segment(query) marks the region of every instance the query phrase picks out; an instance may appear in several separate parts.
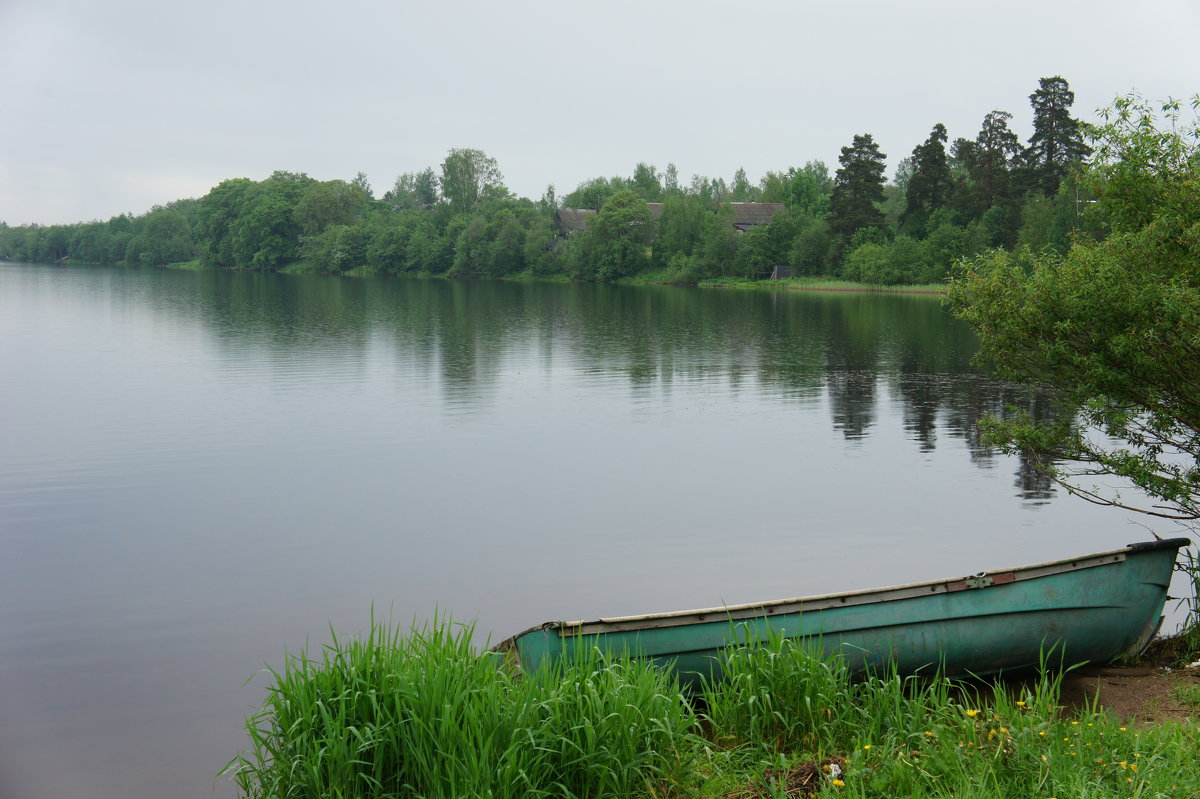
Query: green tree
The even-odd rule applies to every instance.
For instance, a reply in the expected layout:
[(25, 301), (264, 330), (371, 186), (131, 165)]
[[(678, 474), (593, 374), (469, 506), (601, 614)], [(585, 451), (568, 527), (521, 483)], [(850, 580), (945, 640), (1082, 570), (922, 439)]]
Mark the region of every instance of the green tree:
[(293, 213), (303, 235), (317, 235), (330, 225), (350, 225), (361, 221), (366, 211), (370, 198), (367, 189), (360, 183), (347, 183), (339, 179), (321, 182), (315, 182), (305, 188), (297, 203)]
[(694, 254), (703, 236), (705, 226), (712, 214), (696, 196), (679, 194), (668, 196), (664, 202), (662, 212), (658, 222), (653, 254), (656, 265), (665, 266), (678, 255), (690, 256)]
[(298, 257), (301, 229), (295, 219), (294, 212), (306, 189), (316, 181), (304, 174), (277, 171), (267, 179), (251, 186), (242, 199), (241, 211), (230, 225), (234, 266), (263, 271), (271, 271)]
[(503, 276), (517, 273), (525, 268), (524, 252), (526, 233), (517, 216), (511, 210), (505, 209), (490, 220), (488, 228), (489, 244), (487, 255), (487, 274), (493, 276)]
[(834, 241), (828, 222), (823, 218), (818, 218), (808, 215), (797, 226), (797, 230), (789, 256), (789, 261), (797, 275), (813, 276), (824, 273), (828, 270), (831, 251)]
[(1011, 172), (1021, 151), (1018, 136), (1007, 127), (1012, 114), (1002, 111), (994, 110), (985, 116), (979, 133), (974, 141), (956, 140), (955, 155), (967, 172), (968, 181), (956, 205), (970, 219), (979, 218), (991, 208), (1010, 199), (1013, 193)]
[(900, 217), (900, 224), (906, 231), (918, 236), (923, 235), (930, 215), (947, 204), (952, 190), (950, 169), (945, 148), (948, 139), (946, 127), (938, 122), (933, 128), (929, 137), (913, 150), (912, 172), (905, 187), (905, 209)]
[(197, 227), (195, 233), (203, 261), (210, 266), (231, 267), (237, 265), (233, 250), (234, 236), (234, 226), (242, 215), (247, 212), (249, 199), (255, 183), (247, 178), (237, 178), (223, 181), (211, 190), (199, 202)]
[(900, 159), (897, 163), (892, 184), (896, 186), (902, 193), (907, 194), (907, 190), (913, 174), (915, 166), (915, 160), (911, 155)]
[(882, 228), (887, 223), (883, 213), (876, 205), (884, 200), (884, 185), (885, 155), (881, 153), (870, 134), (854, 135), (851, 146), (842, 148), (839, 158), (840, 167), (836, 173), (830, 201), (830, 221), (832, 230), (843, 242), (848, 241), (860, 229), (870, 227)]
[(791, 209), (805, 212), (815, 217), (823, 217), (829, 212), (831, 195), (833, 191), (833, 181), (824, 162), (815, 160), (807, 162), (801, 169), (789, 169), (787, 174), (783, 200)]
[(537, 204), (538, 209), (547, 222), (553, 219), (559, 207), (554, 184), (549, 184)]
[(750, 182), (744, 169), (739, 167), (734, 176), (730, 189), (730, 200), (734, 202), (753, 202), (757, 200), (759, 195), (758, 188)]
[(391, 203), (395, 207), (401, 209), (420, 209), (435, 204), (438, 199), (438, 177), (432, 168), (428, 168), (418, 173), (403, 173), (397, 177), (392, 187), (384, 196), (384, 200)]
[(563, 199), (564, 206), (568, 208), (599, 210), (609, 198), (617, 193), (630, 188), (628, 181), (618, 177), (610, 178), (596, 177), (579, 184), (575, 190), (566, 195)]
[(849, 250), (842, 263), (841, 274), (844, 279), (875, 285), (891, 285), (901, 282), (902, 273), (896, 268), (888, 245), (874, 242), (866, 242)]
[(1029, 191), (1040, 191), (1047, 196), (1054, 194), (1072, 165), (1080, 162), (1088, 156), (1090, 149), (1085, 142), (1079, 121), (1069, 115), (1075, 98), (1065, 78), (1056, 76), (1039, 80), (1039, 89), (1029, 96), (1034, 113), (1033, 124), (1034, 131), (1022, 156), (1022, 168)]
[(1068, 187), (1064, 186), (1052, 196), (1046, 196), (1039, 193), (1028, 196), (1021, 209), (1021, 226), (1018, 232), (1018, 244), (1034, 251), (1050, 250), (1061, 255), (1067, 252), (1071, 245), (1071, 235), (1077, 221), (1076, 204), (1073, 194)]
[(788, 201), (786, 186), (788, 174), (772, 171), (768, 171), (760, 180), (757, 190), (759, 201), (775, 203)]
[(302, 237), (301, 254), (305, 261), (320, 272), (341, 273), (367, 266), (369, 258), (368, 254), (370, 247), (369, 234), (359, 225), (339, 225), (335, 224), (326, 227), (320, 234)]
[[(950, 297), (957, 313), (979, 332), (983, 353), (1007, 375), (1054, 391), (1066, 412), (1055, 421), (1037, 420), (1019, 413), (987, 422), (987, 441), (1024, 453), (1071, 492), (1092, 501), (1179, 519), (1200, 518), (1200, 323), (1200, 118), (1183, 125), (1178, 103), (1169, 102), (1157, 111), (1135, 95), (1116, 100), (1095, 132), (1098, 155), (1083, 178), (1098, 199), (1093, 209), (1112, 229), (1105, 242), (1078, 238), (1065, 256), (1025, 249), (1014, 253), (997, 251), (969, 262), (953, 280)], [(1100, 485), (1121, 477), (1150, 497), (1146, 504)]]
[(761, 279), (769, 276), (773, 266), (782, 260), (776, 253), (776, 249), (770, 235), (769, 225), (761, 225), (753, 227), (736, 238), (737, 248), (735, 259), (736, 268), (742, 277), (750, 279)]
[(579, 250), (575, 262), (575, 273), (577, 277), (590, 280), (611, 281), (636, 274), (649, 264), (648, 247), (653, 231), (650, 213), (645, 201), (633, 191), (625, 190), (610, 197), (601, 210), (591, 221), (588, 230), (581, 236), (577, 236)]
[(191, 229), (185, 214), (176, 209), (165, 207), (156, 207), (141, 220), (141, 232), (129, 242), (129, 255), (126, 260), (131, 263), (138, 263), (145, 266), (163, 266), (170, 263), (192, 259), (195, 253)]
[(630, 188), (641, 196), (645, 200), (649, 202), (657, 202), (662, 199), (663, 189), (658, 173), (654, 166), (644, 162), (639, 162), (636, 166), (630, 184)]
[(680, 183), (677, 166), (673, 163), (669, 162), (663, 175), (663, 191), (665, 196), (675, 195), (681, 193), (682, 189)]
[(723, 204), (707, 216), (697, 251), (699, 273), (705, 276), (714, 276), (729, 277), (737, 274), (738, 239), (739, 235), (733, 225), (735, 214), (734, 209), (729, 204)]
[(539, 275), (547, 275), (552, 274), (560, 268), (555, 255), (557, 241), (552, 223), (546, 216), (540, 216), (534, 220), (526, 233), (523, 251), (524, 263), (533, 273)]
[(711, 179), (702, 175), (693, 175), (688, 192), (697, 197), (710, 209), (714, 209), (717, 205), (726, 201), (730, 192), (724, 180), (720, 178)]
[(359, 171), (352, 180), (351, 184), (359, 188), (369, 201), (374, 199), (374, 193), (368, 178), (365, 172)]
[(441, 166), (441, 192), (456, 214), (472, 212), (484, 198), (506, 193), (501, 172), (495, 159), (476, 149), (451, 149)]

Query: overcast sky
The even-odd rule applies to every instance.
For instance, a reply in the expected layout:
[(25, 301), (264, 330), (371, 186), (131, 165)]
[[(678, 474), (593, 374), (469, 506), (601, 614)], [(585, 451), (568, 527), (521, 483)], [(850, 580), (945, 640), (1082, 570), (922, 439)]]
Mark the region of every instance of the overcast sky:
[(510, 190), (536, 199), (551, 182), (561, 195), (597, 174), (630, 176), (637, 161), (728, 180), (742, 166), (755, 182), (766, 172), (820, 159), (836, 170), (838, 153), (857, 132), (874, 134), (892, 169), (941, 121), (953, 137), (974, 137), (986, 112), (1006, 109), (1022, 139), (1030, 132), (1029, 96), (1042, 76), (1063, 75), (1076, 93), (1075, 115), (1086, 120), (1116, 95), (1136, 89), (1149, 97), (1190, 97), (1200, 90), (1200, 0), (943, 2), (627, 0), (511, 0), (507, 2), (311, 0), (0, 0), (0, 219), (14, 225), (101, 219), (204, 193), (226, 177), (266, 178), (273, 170), (304, 172), (323, 181), (366, 172), (378, 196), (402, 173), (439, 165), (450, 147), (477, 147), (497, 159)]

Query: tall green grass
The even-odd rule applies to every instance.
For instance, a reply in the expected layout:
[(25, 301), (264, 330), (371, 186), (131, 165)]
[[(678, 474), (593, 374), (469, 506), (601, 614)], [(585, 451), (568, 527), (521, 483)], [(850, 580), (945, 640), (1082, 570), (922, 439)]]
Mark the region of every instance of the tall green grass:
[(407, 631), (375, 623), (366, 637), (347, 641), (334, 637), (315, 659), (304, 653), (291, 656), (273, 678), (263, 709), (246, 723), (251, 745), (226, 768), (245, 797), (460, 797), (625, 796), (677, 783), (692, 749), (696, 719), (671, 679), (647, 663), (625, 661), (601, 662), (595, 654), (583, 652), (576, 662), (518, 680), (497, 666), (495, 658), (481, 655), (471, 644), (471, 627), (438, 621)]
[(250, 746), (226, 768), (244, 797), (284, 799), (374, 797), (711, 797), (783, 795), (784, 783), (763, 777), (834, 758), (844, 765), (821, 774), (821, 794), (851, 797), (1083, 798), (1200, 796), (1200, 727), (1191, 722), (1138, 728), (1089, 705), (1068, 713), (1060, 704), (1062, 673), (1048, 656), (1040, 674), (1026, 683), (989, 685), (885, 673), (856, 678), (839, 657), (825, 657), (803, 642), (774, 637), (724, 652), (720, 680), (707, 683), (698, 697), (686, 697), (672, 677), (647, 662), (603, 658), (584, 648), (556, 666), (531, 675), (513, 676), (472, 644), (472, 627), (436, 620), (408, 629), (373, 622), (366, 636), (345, 640), (336, 636), (313, 656), (295, 653), (275, 672), (263, 708), (247, 722)]

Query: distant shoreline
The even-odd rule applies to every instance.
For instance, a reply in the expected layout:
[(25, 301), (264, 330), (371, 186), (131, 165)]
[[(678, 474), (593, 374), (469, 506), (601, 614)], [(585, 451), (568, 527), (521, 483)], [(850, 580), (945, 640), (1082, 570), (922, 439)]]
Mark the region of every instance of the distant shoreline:
[[(790, 291), (836, 293), (878, 293), (938, 296), (944, 294), (949, 287), (944, 284), (902, 285), (885, 286), (847, 281), (835, 278), (794, 278), (779, 280), (707, 279), (694, 284), (675, 283), (660, 274), (651, 274), (633, 278), (622, 278), (609, 285), (665, 285), (683, 288)], [(546, 276), (523, 273), (501, 277), (476, 276), (461, 277), (423, 272), (381, 275), (368, 274), (354, 270), (341, 273), (329, 273), (312, 270), (298, 262), (273, 272), (282, 275), (320, 275), (346, 278), (379, 277), (395, 279), (435, 279), (476, 281), (562, 283), (583, 283), (562, 276), (552, 275)], [(159, 268), (181, 271), (252, 271), (203, 266), (198, 260), (171, 263)], [(7, 263), (28, 263), (46, 266), (98, 266), (107, 268), (140, 269), (146, 267), (117, 264), (96, 264), (66, 260), (55, 262), (2, 262)]]

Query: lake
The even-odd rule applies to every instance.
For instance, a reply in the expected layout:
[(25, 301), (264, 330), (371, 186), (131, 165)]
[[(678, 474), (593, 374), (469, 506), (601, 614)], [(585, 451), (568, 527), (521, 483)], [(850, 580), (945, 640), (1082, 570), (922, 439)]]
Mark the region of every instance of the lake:
[(1135, 516), (1063, 496), (1018, 460), (980, 448), (975, 420), (1012, 402), (1045, 413), (1045, 401), (994, 381), (972, 362), (976, 341), (936, 297), (325, 277), (2, 264), (0, 276), (0, 797), (112, 799), (232, 797), (234, 790), (214, 776), (246, 741), (240, 725), (264, 695), (263, 664), (282, 665), (284, 652), (366, 630), (372, 614), (403, 623), (448, 614), (496, 640), (542, 621), (712, 606), (961, 575), (1111, 548), (1150, 537)]

